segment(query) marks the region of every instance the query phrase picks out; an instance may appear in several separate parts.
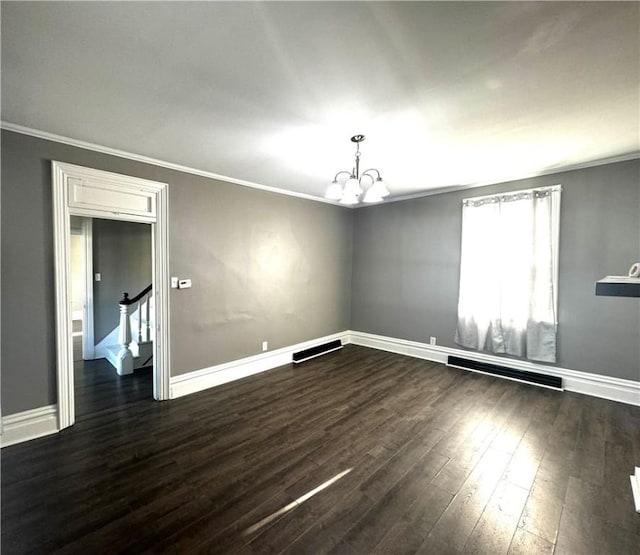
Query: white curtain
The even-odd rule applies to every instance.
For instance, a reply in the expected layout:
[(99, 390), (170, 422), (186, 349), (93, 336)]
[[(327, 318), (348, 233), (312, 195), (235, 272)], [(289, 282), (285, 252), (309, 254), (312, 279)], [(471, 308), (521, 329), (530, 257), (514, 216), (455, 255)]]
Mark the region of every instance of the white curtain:
[(549, 362), (556, 362), (556, 310), (557, 248), (560, 190), (560, 186), (465, 200), (463, 204), (463, 217), (458, 320), (455, 341), (464, 347), (496, 353), (501, 353)]

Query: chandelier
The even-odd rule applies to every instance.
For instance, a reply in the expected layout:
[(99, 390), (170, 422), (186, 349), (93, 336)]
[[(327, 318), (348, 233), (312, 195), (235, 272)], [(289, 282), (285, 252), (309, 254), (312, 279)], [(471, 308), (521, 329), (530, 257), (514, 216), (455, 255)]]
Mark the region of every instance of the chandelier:
[[(326, 191), (325, 198), (333, 200), (337, 200), (346, 205), (350, 205), (357, 204), (361, 200), (366, 203), (371, 203), (380, 202), (390, 193), (382, 179), (379, 170), (372, 168), (359, 173), (360, 149), (360, 143), (366, 139), (364, 135), (360, 134), (351, 137), (351, 141), (356, 143), (355, 166), (351, 171), (338, 171)], [(345, 174), (349, 176), (344, 184), (338, 183), (338, 177)], [(365, 178), (369, 179), (371, 183), (362, 183)], [(365, 192), (363, 188), (363, 184), (367, 187)], [(364, 191), (364, 197), (360, 198)]]

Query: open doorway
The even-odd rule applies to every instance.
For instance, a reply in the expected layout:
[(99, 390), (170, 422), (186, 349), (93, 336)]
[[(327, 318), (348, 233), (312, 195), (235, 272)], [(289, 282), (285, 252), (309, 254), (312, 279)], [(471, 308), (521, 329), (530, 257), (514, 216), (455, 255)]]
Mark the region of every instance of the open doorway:
[(86, 318), (84, 313), (88, 299), (86, 293), (86, 265), (88, 262), (84, 253), (85, 241), (82, 218), (72, 217), (70, 228), (70, 262), (71, 288), (72, 292), (71, 299), (72, 325), (73, 347), (73, 361), (87, 359), (89, 354), (83, 352), (84, 343), (83, 338), (83, 334), (86, 327)]
[[(152, 235), (151, 224), (106, 219), (70, 216), (70, 273), (75, 412), (78, 419), (130, 401), (153, 398), (153, 330), (154, 321)], [(126, 314), (122, 313), (121, 301), (125, 295), (131, 302), (125, 308)], [(129, 368), (124, 367), (122, 361), (125, 355), (130, 358)]]
[[(75, 419), (75, 382), (73, 358), (73, 332), (70, 248), (71, 242), (70, 222), (72, 216), (95, 218), (124, 222), (135, 222), (149, 225), (151, 230), (153, 284), (149, 292), (153, 300), (154, 323), (149, 328), (149, 335), (152, 339), (153, 363), (152, 379), (154, 400), (170, 399), (169, 361), (170, 357), (169, 340), (170, 335), (168, 314), (169, 310), (168, 231), (168, 197), (167, 184), (60, 162), (52, 161), (55, 296), (56, 316), (56, 368), (58, 399), (58, 430), (74, 425)], [(125, 333), (126, 338), (118, 343), (130, 344), (129, 336)], [(125, 370), (128, 366), (129, 356), (124, 356)]]

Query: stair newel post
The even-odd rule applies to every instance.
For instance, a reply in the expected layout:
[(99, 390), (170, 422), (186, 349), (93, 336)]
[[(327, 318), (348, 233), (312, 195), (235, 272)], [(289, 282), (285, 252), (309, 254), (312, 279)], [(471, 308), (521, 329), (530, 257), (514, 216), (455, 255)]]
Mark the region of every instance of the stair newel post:
[(123, 298), (119, 303), (120, 311), (119, 331), (118, 340), (120, 347), (117, 357), (117, 363), (116, 370), (119, 375), (124, 375), (133, 373), (133, 368), (134, 364), (133, 355), (129, 347), (131, 340), (131, 328), (129, 314), (129, 309), (131, 302), (126, 291)]

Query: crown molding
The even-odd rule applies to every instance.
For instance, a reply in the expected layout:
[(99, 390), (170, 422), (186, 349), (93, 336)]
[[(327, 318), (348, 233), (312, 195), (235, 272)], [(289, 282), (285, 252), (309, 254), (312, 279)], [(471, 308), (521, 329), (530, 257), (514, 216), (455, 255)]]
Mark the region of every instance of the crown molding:
[(337, 202), (320, 197), (256, 183), (182, 165), (153, 158), (138, 154), (72, 138), (8, 122), (3, 120), (0, 124), (0, 128), (9, 131), (76, 147), (151, 165), (238, 185), (269, 192), (338, 206), (345, 207)]
[(561, 167), (523, 174), (518, 174), (497, 180), (491, 180), (469, 184), (435, 188), (430, 190), (387, 198), (383, 203), (369, 204), (345, 205), (325, 198), (256, 183), (153, 158), (138, 154), (64, 136), (16, 124), (2, 120), (0, 124), (1, 129), (101, 153), (147, 164), (255, 189), (342, 207), (350, 209), (357, 209), (414, 199), (463, 190), (504, 183), (541, 176), (554, 174), (614, 163), (632, 160), (640, 158), (640, 151), (633, 152), (617, 156)]
[[(411, 194), (392, 197), (386, 200), (385, 204), (389, 203), (421, 198), (441, 194), (505, 183), (536, 177), (561, 173), (583, 169), (632, 160), (640, 159), (640, 151), (635, 151), (630, 153), (562, 167), (551, 168), (537, 172), (533, 172), (522, 174), (517, 174), (498, 180), (490, 180), (471, 184), (443, 187)], [(363, 208), (369, 206), (375, 206), (374, 203), (369, 205), (355, 205), (354, 208)]]

